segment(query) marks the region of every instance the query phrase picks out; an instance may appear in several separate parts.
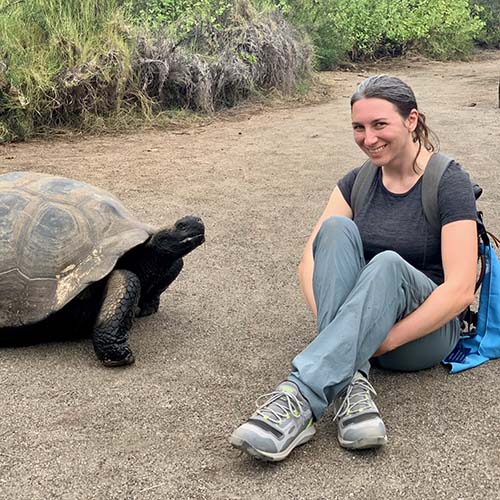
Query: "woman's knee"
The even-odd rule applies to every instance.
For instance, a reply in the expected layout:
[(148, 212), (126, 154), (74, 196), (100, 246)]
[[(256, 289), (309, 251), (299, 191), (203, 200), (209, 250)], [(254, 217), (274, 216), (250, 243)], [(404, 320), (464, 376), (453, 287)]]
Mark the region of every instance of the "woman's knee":
[(352, 256), (364, 254), (360, 234), (356, 224), (349, 218), (342, 216), (331, 216), (323, 222), (313, 242), (313, 254), (315, 258), (320, 250), (327, 251), (328, 255), (337, 254), (340, 252), (346, 252)]
[(389, 250), (381, 252), (372, 258), (365, 268), (365, 272), (369, 274), (374, 279), (380, 279), (380, 282), (392, 286), (399, 286), (402, 280), (407, 280), (408, 276), (409, 264), (396, 252)]
[(444, 358), (451, 352), (459, 340), (460, 332), (460, 328), (458, 320), (454, 319), (449, 322), (438, 330), (416, 340), (406, 344), (377, 358), (376, 363), (381, 367), (388, 370), (409, 372), (410, 371), (417, 371), (430, 368), (439, 365)]
[(374, 256), (369, 263), (371, 267), (375, 267), (380, 268), (384, 270), (395, 268), (399, 268), (403, 267), (407, 265), (406, 261), (396, 252), (389, 250), (381, 252)]
[(342, 216), (331, 216), (324, 220), (322, 224), (316, 237), (321, 237), (325, 236), (343, 234), (345, 233), (356, 232), (358, 231), (356, 224), (350, 219), (346, 217)]

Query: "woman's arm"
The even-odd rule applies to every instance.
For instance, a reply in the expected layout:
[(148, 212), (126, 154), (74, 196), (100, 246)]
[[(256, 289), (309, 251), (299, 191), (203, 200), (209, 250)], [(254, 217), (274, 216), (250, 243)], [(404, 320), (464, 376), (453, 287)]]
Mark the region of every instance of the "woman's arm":
[(434, 331), (459, 314), (474, 301), (474, 290), (476, 281), (477, 259), (477, 231), (476, 222), (471, 220), (463, 220), (450, 223), (442, 227), (441, 240), (441, 247), (444, 276), (444, 282), (434, 290), (420, 306), (410, 314), (395, 324), (384, 341), (373, 356), (379, 356), (385, 353)]
[(325, 219), (331, 216), (337, 215), (341, 215), (352, 219), (353, 215), (350, 207), (344, 198), (338, 187), (335, 187), (324, 210), (316, 224), (306, 244), (302, 258), (298, 268), (298, 274), (301, 292), (307, 305), (316, 316), (317, 312), (313, 291), (312, 280), (314, 265), (312, 249), (314, 239)]

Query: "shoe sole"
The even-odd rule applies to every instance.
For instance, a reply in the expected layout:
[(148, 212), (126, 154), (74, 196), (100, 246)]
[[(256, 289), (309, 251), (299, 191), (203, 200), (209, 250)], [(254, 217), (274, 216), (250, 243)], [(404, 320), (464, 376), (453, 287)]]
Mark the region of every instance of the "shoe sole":
[(286, 449), (281, 452), (275, 453), (266, 452), (255, 448), (249, 443), (235, 435), (231, 435), (229, 441), (232, 446), (245, 452), (259, 460), (271, 462), (277, 462), (286, 459), (293, 449), (309, 441), (313, 437), (316, 432), (315, 428), (312, 426), (303, 431)]
[(338, 440), (340, 444), (343, 448), (352, 449), (365, 449), (376, 448), (384, 446), (387, 444), (387, 436), (380, 436), (378, 437), (364, 438), (353, 441), (348, 441), (344, 440), (339, 437)]

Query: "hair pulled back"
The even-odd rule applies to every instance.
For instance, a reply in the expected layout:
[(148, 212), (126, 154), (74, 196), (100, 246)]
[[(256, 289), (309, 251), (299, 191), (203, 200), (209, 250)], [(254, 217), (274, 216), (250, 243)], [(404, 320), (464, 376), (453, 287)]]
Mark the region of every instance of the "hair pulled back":
[[(355, 102), (364, 98), (376, 98), (383, 99), (392, 103), (396, 108), (398, 113), (403, 119), (407, 119), (412, 109), (418, 110), (418, 120), (417, 125), (413, 133), (413, 141), (419, 144), (417, 155), (420, 153), (422, 146), (428, 151), (432, 152), (437, 150), (439, 145), (439, 140), (435, 133), (427, 126), (425, 115), (419, 111), (413, 90), (404, 82), (396, 77), (383, 74), (369, 77), (360, 83), (351, 97), (350, 103), (351, 109)], [(416, 166), (416, 158), (413, 166)]]

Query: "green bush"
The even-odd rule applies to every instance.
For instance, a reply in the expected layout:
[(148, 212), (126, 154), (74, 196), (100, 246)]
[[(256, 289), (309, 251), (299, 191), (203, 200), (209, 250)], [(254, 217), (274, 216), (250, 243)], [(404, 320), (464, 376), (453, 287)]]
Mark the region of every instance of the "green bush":
[(209, 25), (217, 29), (222, 29), (228, 16), (233, 8), (234, 0), (125, 0), (124, 5), (138, 24), (140, 24), (148, 29), (158, 30), (160, 28), (166, 26), (174, 26), (181, 33), (187, 33), (197, 26), (202, 29), (205, 26)]
[(320, 68), (330, 68), (343, 61), (357, 61), (384, 55), (395, 55), (414, 49), (433, 57), (444, 59), (462, 57), (471, 51), (474, 39), (483, 29), (484, 24), (475, 13), (472, 13), (467, 0), (377, 0), (314, 0), (258, 0), (259, 6), (263, 7), (271, 5), (282, 10), (288, 18), (308, 31), (314, 42)]
[(309, 75), (312, 57), (311, 44), (278, 13), (258, 14), (247, 0), (200, 0), (196, 1), (140, 0), (0, 0), (0, 142), (22, 139), (44, 129), (60, 126), (92, 131), (109, 125), (119, 128), (141, 119), (147, 123), (182, 109), (209, 112), (222, 107), (234, 105), (255, 91), (268, 90), (292, 91)]
[(487, 47), (496, 48), (500, 48), (500, 0), (471, 0), (471, 8), (476, 9), (480, 18), (484, 23), (484, 28), (476, 38), (478, 43)]

